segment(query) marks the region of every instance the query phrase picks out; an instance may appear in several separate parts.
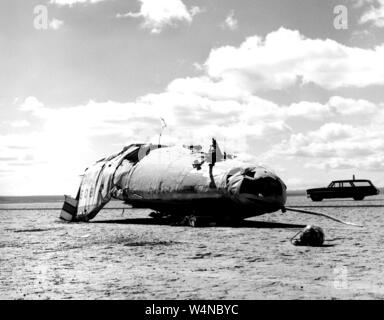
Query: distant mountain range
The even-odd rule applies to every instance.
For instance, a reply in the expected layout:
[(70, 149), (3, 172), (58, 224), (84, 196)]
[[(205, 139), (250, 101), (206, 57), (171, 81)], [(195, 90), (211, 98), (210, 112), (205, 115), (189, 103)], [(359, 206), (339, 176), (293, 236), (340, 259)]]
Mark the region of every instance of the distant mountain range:
[(0, 203), (38, 203), (63, 202), (64, 200), (64, 196), (62, 195), (53, 195), (49, 196), (45, 195), (41, 195), (39, 196), (0, 196)]

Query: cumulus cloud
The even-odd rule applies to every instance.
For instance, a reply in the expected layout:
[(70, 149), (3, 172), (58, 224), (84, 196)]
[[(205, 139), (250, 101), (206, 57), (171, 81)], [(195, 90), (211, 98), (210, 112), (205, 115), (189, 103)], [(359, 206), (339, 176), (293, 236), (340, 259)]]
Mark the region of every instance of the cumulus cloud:
[[(53, 173), (59, 167), (66, 167), (63, 173), (80, 172), (97, 158), (119, 150), (123, 145), (135, 142), (150, 142), (157, 143), (161, 125), (160, 117), (164, 118), (168, 125), (161, 141), (167, 144), (199, 143), (205, 145), (209, 144), (211, 137), (215, 137), (227, 150), (256, 161), (267, 161), (271, 156), (278, 158), (280, 153), (293, 157), (313, 158), (318, 157), (326, 158), (362, 156), (384, 147), (381, 143), (384, 139), (377, 129), (372, 131), (367, 127), (356, 128), (348, 124), (334, 123), (325, 124), (318, 130), (305, 133), (296, 133), (294, 128), (287, 124), (287, 120), (297, 118), (341, 121), (349, 114), (356, 115), (360, 120), (363, 114), (377, 118), (379, 108), (368, 101), (348, 99), (337, 96), (331, 98), (324, 104), (312, 102), (304, 102), (283, 106), (256, 96), (247, 94), (226, 95), (215, 89), (208, 90), (194, 78), (172, 81), (165, 92), (157, 94), (150, 94), (140, 97), (136, 102), (120, 103), (111, 101), (101, 102), (89, 101), (88, 103), (67, 108), (50, 108), (34, 97), (28, 97), (20, 106), (20, 110), (31, 114), (42, 121), (42, 128), (33, 135), (22, 134), (4, 138), (2, 142), (4, 156), (21, 156), (26, 152), (22, 147), (28, 145), (35, 161), (49, 163)], [(366, 107), (372, 108), (370, 115), (364, 111)], [(44, 172), (50, 169), (44, 166)], [(209, 80), (202, 79), (203, 83)]]
[(379, 160), (384, 160), (384, 134), (382, 131), (382, 126), (372, 125), (365, 127), (339, 123), (326, 123), (316, 130), (304, 133), (301, 132), (293, 134), (279, 145), (274, 147), (275, 156), (278, 154), (295, 158), (302, 158), (306, 159), (304, 167), (324, 170), (331, 169), (345, 169), (370, 170), (372, 171), (384, 169), (384, 163)]
[(175, 26), (179, 22), (192, 23), (193, 17), (201, 11), (199, 7), (193, 7), (187, 8), (181, 0), (166, 0), (162, 1), (154, 0), (139, 0), (141, 3), (140, 11), (135, 13), (131, 12), (116, 15), (117, 18), (124, 18), (128, 17), (133, 18), (142, 18), (143, 20), (142, 27), (150, 30), (151, 33), (159, 33), (167, 26)]
[[(166, 120), (167, 126), (162, 137), (162, 144), (183, 144), (194, 143), (206, 146), (210, 143), (211, 136), (216, 138), (223, 149), (238, 154), (240, 158), (269, 164), (271, 159), (307, 159), (303, 162), (303, 167), (315, 166), (319, 169), (342, 168), (358, 164), (375, 171), (379, 166), (380, 156), (384, 156), (384, 136), (381, 128), (384, 123), (383, 106), (376, 106), (367, 101), (348, 99), (337, 96), (331, 98), (326, 103), (304, 102), (287, 105), (280, 105), (253, 95), (246, 94), (228, 95), (221, 94), (213, 89), (210, 95), (199, 83), (191, 88), (190, 79), (173, 81), (164, 92), (156, 94), (148, 94), (132, 102), (122, 103), (111, 101), (100, 102), (90, 101), (85, 104), (62, 108), (55, 108), (47, 106), (34, 96), (28, 97), (21, 103), (19, 110), (39, 120), (41, 126), (32, 132), (7, 135), (0, 135), (0, 154), (9, 160), (0, 162), (0, 170), (8, 171), (17, 166), (18, 170), (17, 179), (13, 176), (12, 185), (22, 184), (25, 179), (35, 182), (43, 192), (47, 192), (47, 186), (54, 185), (58, 187), (49, 189), (51, 193), (64, 192), (75, 193), (79, 182), (78, 177), (88, 165), (100, 158), (118, 151), (125, 145), (136, 142), (148, 142), (157, 143), (161, 126), (160, 117)], [(316, 130), (302, 132), (287, 124), (289, 120), (298, 118), (330, 121)], [(361, 119), (364, 114), (364, 106), (372, 107), (372, 112), (364, 115), (376, 120), (369, 126), (342, 123), (346, 118), (346, 114), (351, 113)]]
[(361, 17), (359, 22), (362, 24), (369, 23), (370, 23), (377, 27), (382, 28), (384, 27), (384, 0), (371, 0), (369, 1), (365, 0), (365, 2), (369, 3), (369, 9), (367, 9)]
[(382, 57), (384, 53), (384, 44), (373, 49), (364, 49), (346, 46), (329, 39), (308, 39), (296, 31), (280, 28), (279, 30), (269, 33), (264, 39), (258, 36), (248, 37), (239, 47), (225, 46), (212, 50), (205, 64), (208, 75), (212, 78), (222, 80), (250, 91), (276, 89), (283, 89), (296, 84), (300, 85), (313, 83), (326, 89), (335, 89), (343, 87), (364, 87), (375, 84), (384, 85), (384, 61)]
[(223, 29), (236, 30), (238, 27), (238, 21), (234, 16), (234, 11), (231, 11), (228, 15), (225, 20), (221, 25), (221, 26)]
[(370, 117), (380, 110), (379, 106), (369, 101), (362, 99), (351, 99), (338, 96), (331, 96), (327, 102), (323, 104), (316, 102), (303, 101), (295, 103), (281, 109), (281, 112), (287, 117), (300, 117), (306, 119), (328, 121), (336, 118), (357, 116), (361, 120), (365, 117)]
[(37, 98), (33, 96), (30, 96), (26, 98), (22, 104), (21, 104), (19, 109), (22, 111), (30, 111), (35, 113), (40, 111), (43, 107), (44, 106), (42, 102), (40, 102)]
[(254, 115), (259, 118), (282, 119), (297, 118), (326, 121), (334, 119), (338, 117), (358, 117), (360, 119), (374, 115), (383, 107), (363, 99), (352, 99), (339, 96), (331, 96), (327, 102), (323, 103), (311, 101), (302, 101), (288, 105), (278, 105), (269, 100), (263, 99), (252, 93), (243, 86), (237, 86), (233, 84), (225, 79), (216, 81), (207, 76), (199, 77), (174, 79), (167, 87), (167, 91), (180, 94), (186, 94), (199, 97), (203, 97), (212, 102), (217, 101), (223, 105), (227, 104), (231, 100), (233, 105), (241, 109), (246, 117), (250, 118)]

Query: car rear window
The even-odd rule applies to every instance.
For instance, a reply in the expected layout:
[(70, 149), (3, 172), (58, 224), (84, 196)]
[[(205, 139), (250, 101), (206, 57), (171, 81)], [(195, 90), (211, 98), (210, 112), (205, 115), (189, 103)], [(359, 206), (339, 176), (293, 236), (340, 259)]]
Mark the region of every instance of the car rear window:
[(367, 181), (354, 181), (353, 184), (357, 187), (362, 187), (371, 186), (371, 184)]

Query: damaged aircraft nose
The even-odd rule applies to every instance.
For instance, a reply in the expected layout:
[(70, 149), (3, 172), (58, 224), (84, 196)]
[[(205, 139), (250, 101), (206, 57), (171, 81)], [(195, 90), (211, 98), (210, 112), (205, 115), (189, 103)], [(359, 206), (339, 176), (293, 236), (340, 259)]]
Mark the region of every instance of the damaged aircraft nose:
[(242, 182), (240, 188), (240, 194), (250, 194), (255, 195), (261, 198), (268, 198), (276, 196), (282, 196), (283, 192), (283, 186), (276, 178), (268, 177), (251, 178), (245, 177)]
[(252, 168), (247, 168), (239, 172), (230, 179), (228, 180), (228, 184), (229, 189), (232, 189), (232, 194), (235, 194), (237, 199), (244, 204), (270, 212), (276, 211), (284, 205), (286, 201), (286, 187), (282, 180), (279, 177), (262, 167), (256, 167)]

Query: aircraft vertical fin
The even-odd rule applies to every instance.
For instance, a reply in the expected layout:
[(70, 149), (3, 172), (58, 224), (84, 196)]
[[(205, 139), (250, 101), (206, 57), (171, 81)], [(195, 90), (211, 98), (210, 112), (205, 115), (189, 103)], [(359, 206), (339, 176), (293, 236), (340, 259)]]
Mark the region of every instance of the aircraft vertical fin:
[(77, 214), (78, 200), (67, 195), (65, 195), (64, 203), (60, 214), (60, 219), (67, 221), (74, 221)]

